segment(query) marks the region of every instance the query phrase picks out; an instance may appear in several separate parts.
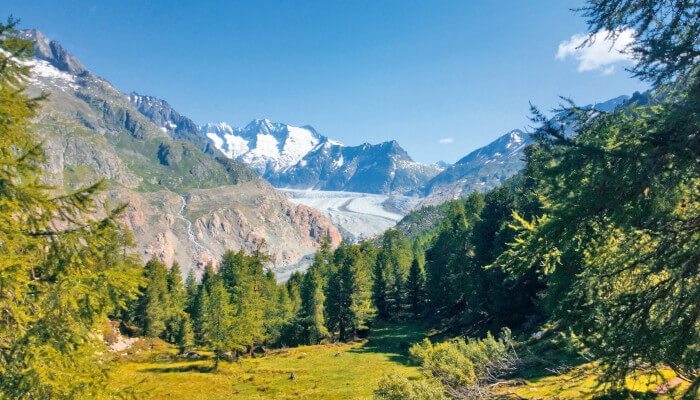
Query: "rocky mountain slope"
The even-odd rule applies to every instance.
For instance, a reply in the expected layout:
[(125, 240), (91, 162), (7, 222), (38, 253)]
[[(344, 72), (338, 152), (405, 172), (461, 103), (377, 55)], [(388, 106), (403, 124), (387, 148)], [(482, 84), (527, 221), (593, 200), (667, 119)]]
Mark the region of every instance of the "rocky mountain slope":
[(186, 117), (181, 115), (170, 106), (166, 101), (150, 96), (144, 96), (132, 91), (128, 96), (129, 100), (136, 108), (140, 112), (145, 116), (165, 133), (173, 139), (178, 140), (186, 140), (191, 142), (200, 150), (209, 155), (216, 157), (220, 157), (224, 156), (210, 141), (200, 135), (199, 128), (193, 121)]
[[(534, 143), (528, 134), (520, 130), (516, 129), (505, 134), (489, 144), (470, 153), (431, 179), (425, 186), (423, 190), (424, 197), (418, 205), (421, 206), (442, 204), (447, 201), (464, 197), (474, 191), (485, 192), (498, 186), (504, 181), (514, 175), (525, 166), (523, 151), (527, 145)], [(624, 95), (599, 103), (585, 106), (603, 112), (611, 112), (620, 106), (624, 106), (631, 99), (642, 98), (641, 93), (631, 97)]]
[(40, 31), (30, 30), (21, 33), (24, 37), (35, 41), (36, 59), (31, 63), (33, 76), (27, 84), (30, 95), (45, 92), (50, 95), (36, 121), (35, 130), (43, 141), (47, 159), (47, 182), (64, 191), (105, 178), (108, 188), (102, 199), (112, 204), (125, 201), (130, 203), (123, 222), (133, 231), (137, 250), (145, 260), (154, 255), (169, 263), (176, 260), (187, 270), (217, 259), (225, 249), (255, 248), (264, 240), (278, 270), (285, 270), (313, 254), (326, 234), (337, 244), (340, 240), (339, 233), (329, 220), (316, 210), (290, 202), (247, 166), (223, 156), (206, 141), (196, 140), (196, 124), (170, 109), (165, 102), (156, 104), (155, 99), (134, 95), (123, 95), (107, 81), (95, 76), (57, 42), (48, 40)]
[(425, 196), (420, 205), (434, 205), (465, 196), (474, 191), (484, 192), (498, 186), (506, 179), (515, 174), (524, 167), (523, 150), (527, 145), (533, 142), (530, 136), (519, 130), (513, 130), (487, 145), (472, 152), (447, 168), (428, 182), (424, 189)]
[(258, 172), (276, 187), (285, 188), (359, 192), (379, 194), (396, 194), (417, 195), (428, 180), (443, 170), (435, 165), (427, 165), (416, 162), (394, 141), (372, 145), (367, 143), (357, 146), (347, 146), (319, 134), (310, 126), (296, 127), (263, 119), (253, 121), (244, 128), (232, 128), (225, 123), (207, 124), (202, 127), (202, 134), (228, 157), (245, 163)]

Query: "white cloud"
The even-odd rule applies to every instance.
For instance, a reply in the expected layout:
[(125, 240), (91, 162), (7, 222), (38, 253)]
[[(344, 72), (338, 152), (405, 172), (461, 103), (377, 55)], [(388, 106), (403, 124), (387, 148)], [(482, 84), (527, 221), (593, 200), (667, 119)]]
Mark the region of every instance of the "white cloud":
[(443, 138), (439, 140), (439, 143), (442, 144), (449, 144), (454, 142), (454, 138), (448, 137), (447, 138)]
[(579, 62), (578, 69), (579, 72), (601, 70), (603, 74), (610, 74), (614, 72), (616, 64), (624, 63), (628, 63), (634, 59), (628, 50), (628, 46), (634, 42), (634, 37), (635, 31), (632, 29), (627, 29), (620, 32), (614, 42), (609, 36), (609, 31), (602, 31), (593, 36), (592, 41), (582, 46), (588, 37), (588, 34), (575, 34), (571, 38), (560, 43), (556, 55), (556, 59), (563, 60), (570, 56), (575, 58)]

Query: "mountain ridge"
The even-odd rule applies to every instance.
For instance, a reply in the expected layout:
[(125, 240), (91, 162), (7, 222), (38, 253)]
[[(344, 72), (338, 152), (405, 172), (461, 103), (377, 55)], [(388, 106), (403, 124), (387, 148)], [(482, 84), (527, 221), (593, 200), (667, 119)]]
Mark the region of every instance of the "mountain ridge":
[[(416, 195), (427, 181), (442, 170), (436, 165), (428, 165), (415, 162), (395, 139), (377, 144), (364, 143), (356, 146), (347, 146), (320, 134), (310, 125), (298, 127), (265, 119), (255, 119), (243, 128), (233, 128), (225, 123), (209, 123), (202, 126), (201, 131), (212, 143), (228, 157), (245, 163), (253, 168), (276, 187), (294, 189), (308, 189), (361, 192), (379, 194), (401, 194)], [(366, 172), (375, 167), (380, 169), (370, 175)], [(358, 184), (361, 179), (365, 184)]]
[[(23, 38), (36, 39), (36, 58), (26, 64), (32, 67), (32, 75), (27, 83), (27, 91), (31, 96), (46, 92), (50, 94), (35, 120), (33, 130), (42, 142), (47, 160), (45, 181), (60, 190), (70, 190), (106, 178), (106, 189), (99, 198), (102, 203), (129, 203), (121, 221), (133, 232), (137, 252), (144, 260), (154, 256), (167, 263), (178, 261), (183, 267), (183, 275), (192, 268), (200, 274), (205, 263), (215, 261), (227, 249), (255, 249), (264, 242), (275, 263), (272, 267), (278, 271), (304, 267), (298, 264), (315, 252), (327, 235), (335, 245), (340, 242), (340, 235), (331, 222), (318, 211), (292, 203), (244, 164), (224, 157), (214, 148), (206, 155), (199, 147), (210, 144), (206, 141), (194, 142), (200, 136), (196, 125), (176, 112), (160, 113), (168, 103), (159, 103), (155, 110), (144, 106), (146, 98), (141, 98), (141, 109), (137, 109), (130, 98), (113, 87), (108, 81), (93, 74), (57, 42), (48, 40), (40, 31), (22, 31)], [(194, 240), (190, 239), (186, 220), (191, 221)], [(160, 118), (162, 123), (151, 122)]]

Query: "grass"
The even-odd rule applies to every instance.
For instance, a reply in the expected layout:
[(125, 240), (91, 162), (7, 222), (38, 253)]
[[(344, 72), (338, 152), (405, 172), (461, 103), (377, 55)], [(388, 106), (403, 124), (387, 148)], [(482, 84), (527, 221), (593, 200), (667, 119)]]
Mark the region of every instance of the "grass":
[[(212, 360), (193, 361), (174, 359), (172, 348), (162, 345), (154, 349), (134, 350), (113, 372), (113, 388), (119, 389), (132, 387), (142, 398), (157, 399), (362, 399), (370, 398), (379, 378), (390, 373), (398, 373), (413, 379), (420, 376), (416, 367), (407, 365), (405, 351), (409, 345), (422, 339), (425, 331), (418, 325), (409, 323), (397, 325), (377, 325), (368, 339), (358, 343), (309, 346), (272, 351), (263, 357), (241, 359), (238, 363), (221, 363), (218, 373), (211, 371)], [(290, 379), (293, 372), (296, 379)]]
[[(409, 364), (406, 354), (409, 347), (427, 336), (427, 330), (417, 323), (379, 324), (373, 327), (371, 336), (366, 340), (348, 344), (328, 344), (270, 351), (266, 355), (253, 358), (243, 358), (235, 363), (221, 362), (218, 372), (212, 371), (213, 362), (208, 352), (197, 352), (206, 358), (196, 361), (185, 360), (176, 356), (176, 351), (171, 346), (159, 341), (142, 340), (120, 357), (121, 361), (113, 374), (112, 386), (116, 389), (133, 389), (141, 398), (162, 399), (370, 399), (379, 379), (388, 374), (397, 373), (412, 379), (422, 379), (418, 368)], [(601, 400), (644, 399), (667, 400), (680, 399), (689, 384), (684, 382), (665, 394), (657, 394), (652, 391), (675, 376), (671, 370), (662, 370), (660, 375), (641, 372), (628, 378), (626, 391), (604, 396), (598, 382), (600, 373), (595, 364), (582, 359), (566, 343), (561, 335), (551, 335), (544, 339), (521, 342), (516, 349), (525, 366), (510, 380), (498, 387), (497, 393), (514, 395), (523, 399), (580, 399)], [(296, 379), (289, 379), (293, 373)]]
[(662, 370), (660, 375), (653, 373), (640, 373), (628, 378), (626, 390), (620, 392), (604, 395), (598, 381), (601, 374), (594, 363), (587, 363), (561, 374), (554, 374), (526, 380), (515, 380), (505, 387), (501, 389), (500, 393), (514, 393), (522, 398), (535, 399), (602, 399), (656, 399), (661, 400), (680, 399), (689, 385), (685, 382), (672, 389), (667, 394), (659, 394), (653, 393), (654, 389), (675, 377), (675, 373), (670, 370)]
[(511, 393), (525, 399), (589, 399), (593, 400), (614, 399), (654, 399), (661, 400), (680, 399), (688, 387), (688, 383), (684, 382), (664, 394), (653, 393), (654, 389), (674, 378), (676, 374), (669, 369), (662, 370), (658, 373), (641, 371), (627, 378), (626, 387), (623, 391), (604, 395), (603, 388), (599, 383), (602, 373), (597, 363), (588, 361), (582, 358), (561, 333), (548, 332), (542, 340), (531, 339), (518, 344), (515, 349), (525, 366), (515, 376), (497, 391), (501, 394)]

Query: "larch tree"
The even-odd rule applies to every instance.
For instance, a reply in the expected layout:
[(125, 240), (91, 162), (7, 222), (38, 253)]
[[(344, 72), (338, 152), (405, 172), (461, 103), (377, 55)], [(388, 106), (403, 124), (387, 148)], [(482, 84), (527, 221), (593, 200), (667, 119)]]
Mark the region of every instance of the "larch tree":
[(348, 246), (335, 251), (341, 254), (340, 264), (335, 272), (331, 277), (328, 284), (326, 299), (327, 326), (330, 332), (338, 332), (338, 339), (344, 341), (354, 337), (362, 322), (360, 319), (357, 297), (360, 290), (358, 283), (356, 267), (360, 256), (359, 250), (353, 246)]
[(203, 293), (202, 310), (202, 327), (203, 337), (205, 341), (214, 353), (215, 359), (214, 370), (218, 370), (219, 365), (219, 361), (223, 354), (234, 349), (235, 345), (235, 334), (233, 312), (228, 291), (227, 292), (221, 279), (212, 279), (211, 286)]
[(168, 307), (169, 303), (168, 284), (168, 274), (166, 266), (160, 261), (154, 257), (147, 262), (143, 269), (144, 279), (143, 284), (140, 289), (141, 293), (137, 301), (137, 305), (135, 313), (137, 324), (142, 330), (143, 335), (150, 337), (161, 337), (165, 331), (168, 318)]
[(569, 108), (563, 111), (580, 126), (579, 134), (570, 136), (535, 110), (535, 121), (541, 125), (535, 134), (539, 147), (528, 150), (526, 174), (541, 184), (544, 215), (530, 220), (517, 216), (519, 233), (512, 248), (499, 258), (499, 263), (512, 271), (525, 272), (535, 268), (546, 277), (548, 287), (554, 288), (568, 307), (558, 309), (557, 315), (598, 358), (605, 369), (604, 381), (618, 388), (622, 387), (628, 374), (640, 368), (667, 365), (690, 382), (695, 391), (700, 385), (697, 366), (700, 359), (700, 281), (698, 244), (700, 240), (700, 163), (700, 72), (697, 68), (682, 94), (655, 106), (594, 115), (585, 109)]
[(0, 398), (25, 399), (49, 398), (56, 399), (92, 399), (111, 398), (115, 396), (106, 385), (108, 364), (99, 356), (105, 345), (92, 334), (113, 313), (136, 295), (140, 268), (138, 260), (127, 251), (132, 245), (130, 234), (117, 222), (126, 205), (98, 207), (97, 197), (104, 186), (102, 181), (69, 193), (63, 193), (41, 182), (45, 160), (39, 139), (32, 132), (31, 121), (36, 115), (43, 97), (31, 98), (25, 92), (25, 84), (31, 73), (32, 43), (16, 38), (15, 21), (11, 19), (5, 24), (0, 23)]
[(414, 318), (418, 317), (423, 314), (425, 303), (425, 281), (423, 269), (421, 267), (418, 258), (414, 258), (412, 262), (407, 283), (407, 298), (410, 310)]
[(301, 283), (300, 292), (301, 304), (299, 313), (302, 335), (305, 336), (309, 344), (318, 344), (323, 340), (328, 338), (329, 334), (325, 322), (325, 312), (324, 308), (325, 298), (320, 276), (316, 270), (312, 269), (305, 274)]

